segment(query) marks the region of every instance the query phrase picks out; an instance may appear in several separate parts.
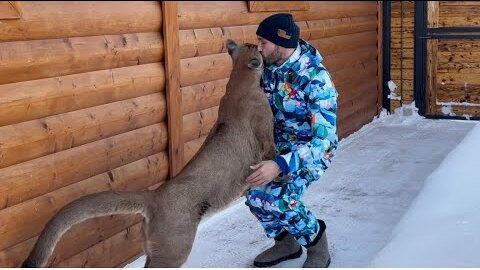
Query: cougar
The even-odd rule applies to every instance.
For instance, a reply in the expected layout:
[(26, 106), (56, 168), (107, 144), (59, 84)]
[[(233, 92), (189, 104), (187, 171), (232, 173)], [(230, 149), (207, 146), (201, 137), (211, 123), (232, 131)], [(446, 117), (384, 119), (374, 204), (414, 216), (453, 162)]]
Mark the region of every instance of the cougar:
[(263, 71), (262, 55), (257, 51), (256, 45), (250, 44), (237, 45), (234, 41), (229, 39), (225, 44), (232, 59), (233, 66), (225, 93), (220, 102), (217, 120), (197, 153), (179, 174), (153, 191), (123, 192), (100, 192), (85, 196), (66, 205), (47, 223), (28, 257), (21, 267), (45, 267), (60, 237), (74, 225), (91, 218), (119, 214), (143, 214), (144, 248), (147, 258), (145, 266), (158, 268), (165, 267), (181, 267), (189, 256), (199, 223), (206, 213), (214, 213), (242, 196), (250, 187), (245, 179), (251, 172), (250, 166), (266, 159), (274, 159), (273, 114), (259, 82)]

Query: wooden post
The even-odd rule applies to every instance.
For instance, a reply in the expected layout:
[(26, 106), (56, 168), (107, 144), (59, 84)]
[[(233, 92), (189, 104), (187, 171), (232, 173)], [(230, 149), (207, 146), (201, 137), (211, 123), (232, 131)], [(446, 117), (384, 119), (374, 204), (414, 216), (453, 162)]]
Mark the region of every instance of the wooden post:
[(383, 10), (383, 5), (384, 5), (383, 1), (378, 1), (377, 10), (377, 79), (378, 79), (377, 83), (378, 89), (377, 108), (377, 112), (378, 116), (381, 113), (383, 105), (383, 86), (384, 88), (383, 81), (383, 15), (384, 17)]
[[(437, 77), (436, 79), (438, 56), (437, 57), (438, 49), (438, 39), (432, 39), (427, 41), (427, 70), (426, 101), (426, 114), (432, 115), (436, 114), (436, 103)], [(427, 16), (427, 28), (437, 28), (439, 25), (439, 1), (428, 1)]]
[(163, 25), (163, 31), (165, 54), (166, 86), (168, 125), (168, 133), (169, 165), (170, 177), (173, 177), (179, 173), (183, 167), (184, 163), (183, 128), (182, 121), (183, 121), (182, 108), (182, 98), (180, 86), (180, 66), (179, 35), (178, 12), (177, 1), (162, 1)]

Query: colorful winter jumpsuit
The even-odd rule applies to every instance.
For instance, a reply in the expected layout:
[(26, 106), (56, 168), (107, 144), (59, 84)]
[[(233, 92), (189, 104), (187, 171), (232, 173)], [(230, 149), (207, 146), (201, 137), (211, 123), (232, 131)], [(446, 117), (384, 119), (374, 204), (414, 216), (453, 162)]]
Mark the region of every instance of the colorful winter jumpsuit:
[(338, 138), (336, 129), (337, 93), (331, 78), (328, 72), (322, 63), (322, 58), (316, 49), (301, 38), (299, 44), (292, 55), (280, 66), (273, 66), (266, 67), (262, 80), (262, 85), (269, 101), (274, 115), (274, 133), (276, 156), (275, 160), (279, 165), (282, 171), (281, 175), (289, 181), (273, 181), (265, 185), (250, 189), (246, 196), (246, 203), (250, 210), (258, 219), (265, 230), (267, 237), (274, 238), (287, 232), (294, 236), (301, 245), (306, 246), (312, 244), (320, 229), (319, 223), (313, 213), (307, 209), (300, 200), (306, 189), (313, 181), (318, 180), (330, 165), (338, 144)]

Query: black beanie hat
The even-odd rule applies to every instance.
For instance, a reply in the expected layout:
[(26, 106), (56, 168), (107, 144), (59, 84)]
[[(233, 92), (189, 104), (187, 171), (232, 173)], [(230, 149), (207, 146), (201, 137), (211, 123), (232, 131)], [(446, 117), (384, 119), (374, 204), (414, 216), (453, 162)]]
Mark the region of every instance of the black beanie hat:
[(287, 13), (278, 13), (266, 18), (260, 23), (256, 33), (259, 36), (266, 39), (275, 44), (285, 48), (296, 48), (298, 44), (299, 38), (299, 27), (295, 23), (291, 14)]

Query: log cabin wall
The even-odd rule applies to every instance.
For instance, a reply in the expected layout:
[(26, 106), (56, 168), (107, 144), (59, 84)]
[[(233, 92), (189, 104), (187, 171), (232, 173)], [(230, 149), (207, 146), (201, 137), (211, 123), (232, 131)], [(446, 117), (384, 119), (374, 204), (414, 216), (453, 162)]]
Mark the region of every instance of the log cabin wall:
[[(160, 2), (15, 2), (22, 15), (8, 20), (0, 16), (0, 267), (17, 267), (27, 255), (44, 225), (54, 213), (67, 203), (86, 194), (107, 190), (142, 190), (161, 184), (168, 177), (168, 167), (164, 56), (162, 29), (162, 11)], [(76, 226), (65, 235), (56, 248), (51, 265), (57, 267), (109, 267), (121, 265), (141, 252), (143, 241), (140, 232), (140, 217), (131, 215), (93, 219)]]
[(479, 77), (480, 69), (480, 1), (429, 1), (428, 10), (428, 27), (443, 32), (443, 36), (428, 40), (427, 47), (429, 59), (427, 67), (427, 94), (428, 98), (427, 109), (427, 114), (442, 117), (462, 117), (468, 119), (480, 119), (480, 81)]
[[(480, 117), (480, 83), (478, 79), (480, 56), (479, 26), (480, 22), (479, 16), (480, 1), (428, 1), (426, 14), (428, 30), (437, 30), (436, 34), (428, 33), (428, 37), (425, 63), (419, 63), (426, 66), (426, 101), (426, 115), (437, 118), (450, 117), (463, 117), (467, 119)], [(415, 1), (391, 1), (391, 54), (391, 79), (397, 87), (390, 99), (391, 112), (403, 105), (414, 103), (414, 45)]]
[[(44, 225), (62, 206), (83, 195), (106, 190), (138, 190), (155, 188), (180, 169), (198, 150), (217, 117), (218, 104), (225, 91), (231, 67), (231, 60), (224, 47), (227, 37), (239, 42), (256, 42), (256, 26), (266, 17), (276, 12), (268, 4), (252, 6), (248, 1), (216, 2), (169, 2), (169, 14), (178, 13), (167, 22), (164, 18), (166, 10), (160, 2), (16, 2), (9, 18), (0, 18), (0, 267), (17, 267), (27, 255)], [(349, 135), (371, 121), (381, 107), (378, 86), (378, 6), (376, 1), (350, 2), (304, 2), (300, 9), (292, 12), (301, 29), (301, 37), (310, 41), (319, 50), (339, 92), (338, 130), (341, 138)], [(141, 216), (115, 216), (89, 220), (73, 228), (64, 235), (51, 258), (50, 267), (108, 267), (121, 266), (142, 254)], [(171, 41), (178, 38), (178, 47)]]

